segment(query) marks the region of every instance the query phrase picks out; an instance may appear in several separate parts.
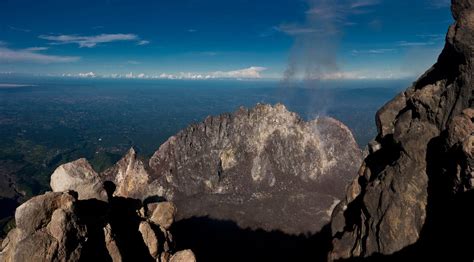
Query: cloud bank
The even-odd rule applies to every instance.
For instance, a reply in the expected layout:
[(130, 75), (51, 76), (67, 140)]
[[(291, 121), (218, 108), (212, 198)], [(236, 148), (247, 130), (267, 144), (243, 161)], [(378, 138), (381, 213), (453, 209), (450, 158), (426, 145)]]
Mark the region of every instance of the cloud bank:
[(77, 44), (81, 47), (91, 48), (103, 43), (107, 43), (121, 41), (137, 41), (137, 45), (145, 45), (151, 43), (146, 40), (141, 40), (137, 35), (133, 34), (101, 34), (99, 35), (91, 36), (69, 35), (40, 35), (39, 38), (42, 39), (52, 41), (51, 44), (57, 45), (62, 44)]
[(63, 77), (95, 78), (107, 78), (130, 79), (159, 79), (182, 80), (195, 80), (218, 79), (258, 79), (262, 78), (261, 73), (267, 69), (264, 67), (253, 66), (251, 67), (237, 70), (227, 71), (217, 71), (205, 73), (182, 72), (174, 74), (165, 73), (153, 74), (135, 73), (131, 72), (126, 74), (105, 74), (103, 75), (92, 72), (79, 73), (71, 74), (73, 73), (62, 74)]

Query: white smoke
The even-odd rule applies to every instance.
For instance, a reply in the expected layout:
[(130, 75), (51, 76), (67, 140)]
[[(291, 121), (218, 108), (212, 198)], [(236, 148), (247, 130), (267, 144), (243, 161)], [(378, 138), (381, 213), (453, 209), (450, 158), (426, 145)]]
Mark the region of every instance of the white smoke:
[(293, 81), (300, 79), (311, 81), (326, 79), (328, 75), (336, 75), (340, 72), (337, 60), (337, 53), (340, 41), (345, 27), (355, 25), (348, 19), (353, 16), (370, 12), (370, 7), (378, 3), (378, 0), (308, 0), (308, 9), (306, 12), (306, 18), (304, 24), (284, 24), (277, 27), (280, 31), (294, 37), (294, 44), (290, 53), (288, 64), (283, 77), (283, 84), (286, 86), (291, 86)]

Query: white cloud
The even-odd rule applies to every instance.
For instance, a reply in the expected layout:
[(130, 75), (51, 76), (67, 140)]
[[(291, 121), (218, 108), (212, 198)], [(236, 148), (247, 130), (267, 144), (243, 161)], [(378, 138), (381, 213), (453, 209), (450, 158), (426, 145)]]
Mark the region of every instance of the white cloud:
[(0, 63), (5, 62), (20, 62), (39, 63), (43, 64), (73, 62), (78, 61), (81, 57), (69, 56), (64, 56), (48, 55), (35, 52), (38, 51), (42, 51), (34, 48), (26, 49), (15, 50), (5, 47), (0, 46)]
[(147, 45), (151, 42), (147, 40), (146, 40), (142, 40), (138, 42), (137, 45)]
[(365, 7), (371, 6), (379, 4), (380, 1), (378, 0), (358, 0), (351, 3), (350, 8), (353, 9)]
[(306, 26), (304, 26), (296, 24), (283, 24), (275, 28), (276, 30), (293, 36), (298, 35), (306, 34), (310, 34), (318, 32), (322, 32), (320, 31), (322, 30)]
[(47, 47), (32, 47), (28, 48), (24, 49), (24, 50), (31, 51), (44, 51), (50, 49)]
[(97, 76), (94, 72), (89, 72), (85, 73), (79, 73), (79, 77), (94, 78)]
[(394, 52), (396, 51), (395, 49), (383, 48), (379, 49), (375, 49), (361, 50), (352, 50), (352, 54), (354, 55), (365, 54), (382, 54)]
[(137, 35), (133, 34), (102, 34), (98, 35), (92, 36), (68, 35), (40, 35), (39, 38), (51, 41), (53, 42), (50, 44), (77, 44), (81, 47), (85, 47), (90, 48), (94, 47), (99, 44), (120, 41), (138, 41), (137, 44), (142, 45), (147, 44), (150, 42), (145, 40), (141, 40)]
[(435, 43), (431, 41), (423, 42), (412, 42), (404, 41), (401, 41), (397, 42), (397, 45), (403, 47), (408, 47), (425, 46), (434, 45)]
[(208, 74), (214, 78), (262, 78), (261, 73), (267, 69), (267, 68), (263, 67), (259, 67), (254, 66), (247, 68), (238, 70), (228, 71), (218, 71)]
[(403, 72), (385, 71), (342, 71), (340, 72), (323, 73), (318, 79), (325, 80), (379, 80), (400, 79), (410, 77), (412, 77), (412, 75)]
[(28, 33), (32, 31), (29, 29), (21, 28), (12, 26), (8, 26), (9, 28), (10, 29), (16, 31), (17, 31)]
[(163, 73), (155, 75), (151, 75), (143, 73), (135, 73), (131, 72), (124, 74), (115, 74), (117, 73), (110, 74), (100, 75), (93, 72), (83, 73), (66, 73), (61, 75), (64, 77), (90, 77), (113, 78), (138, 79), (162, 79), (185, 80), (193, 80), (216, 79), (257, 79), (262, 78), (261, 73), (266, 70), (266, 68), (253, 66), (248, 68), (236, 70), (228, 71), (217, 71), (205, 73), (182, 72), (174, 74)]

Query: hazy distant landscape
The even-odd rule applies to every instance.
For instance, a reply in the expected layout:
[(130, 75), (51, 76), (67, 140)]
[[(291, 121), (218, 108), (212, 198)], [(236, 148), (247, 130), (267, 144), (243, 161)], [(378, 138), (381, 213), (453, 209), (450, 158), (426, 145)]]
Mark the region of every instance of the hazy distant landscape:
[[(313, 119), (319, 115), (332, 116), (344, 122), (352, 129), (359, 144), (363, 148), (376, 133), (373, 116), (377, 109), (405, 86), (408, 81), (382, 81), (330, 83), (338, 88), (316, 88), (284, 87), (276, 81), (152, 81), (74, 80), (54, 79), (24, 79), (22, 84), (34, 86), (20, 86), (0, 90), (0, 111), (0, 159), (4, 173), (9, 179), (1, 178), (6, 182), (10, 180), (18, 186), (18, 190), (30, 196), (48, 189), (50, 175), (58, 165), (82, 157), (88, 158), (96, 169), (101, 171), (113, 164), (133, 145), (141, 155), (149, 156), (169, 137), (190, 124), (204, 120), (206, 116), (236, 111), (240, 106), (251, 107), (258, 103), (283, 103), (292, 111), (296, 112), (305, 119)], [(15, 193), (7, 189), (8, 185), (2, 185), (1, 195), (11, 197)]]

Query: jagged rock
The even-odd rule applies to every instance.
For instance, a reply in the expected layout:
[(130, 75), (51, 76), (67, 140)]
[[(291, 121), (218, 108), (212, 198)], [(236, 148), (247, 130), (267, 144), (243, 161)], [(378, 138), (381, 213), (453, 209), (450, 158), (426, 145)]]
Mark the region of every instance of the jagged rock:
[(64, 210), (71, 210), (72, 206), (76, 199), (73, 193), (52, 193), (50, 192), (42, 195), (34, 197), (17, 208), (15, 214), (16, 227), (21, 229), (26, 234), (31, 234), (48, 224), (51, 220), (52, 213), (60, 208)]
[(150, 195), (162, 196), (176, 204), (179, 210), (177, 220), (197, 216), (208, 216), (215, 219), (235, 220), (242, 227), (262, 228), (268, 230), (281, 230), (288, 233), (297, 233), (318, 232), (329, 220), (332, 209), (343, 196), (341, 193), (357, 171), (362, 159), (362, 153), (348, 128), (338, 121), (331, 118), (322, 117), (310, 122), (305, 122), (280, 104), (275, 106), (259, 105), (252, 109), (242, 108), (235, 113), (206, 118), (202, 123), (190, 126), (172, 137), (159, 148), (149, 161), (150, 185), (148, 191)]
[(177, 211), (177, 209), (173, 203), (169, 202), (160, 202), (158, 203), (153, 203), (148, 205), (148, 209), (151, 214), (150, 217), (150, 221), (157, 225), (158, 225), (166, 229), (166, 230), (169, 229), (174, 221)]
[(56, 169), (52, 175), (50, 184), (53, 191), (56, 192), (61, 192), (69, 190), (72, 190), (78, 193), (78, 199), (82, 200), (85, 199), (96, 199), (104, 201), (108, 199), (107, 193), (103, 186), (103, 181), (93, 169), (87, 160), (82, 158), (72, 162), (61, 165)]
[(171, 254), (167, 252), (163, 252), (160, 257), (160, 261), (157, 260), (157, 262), (169, 262), (170, 258), (171, 258)]
[(115, 196), (127, 197), (140, 199), (141, 197), (148, 196), (148, 192), (149, 176), (144, 167), (144, 163), (138, 159), (135, 151), (132, 147), (123, 158), (112, 167), (102, 173), (103, 180), (109, 180), (115, 183), (117, 187), (114, 193)]
[(175, 254), (170, 258), (169, 262), (196, 262), (196, 259), (194, 253), (190, 250), (182, 250), (184, 251), (180, 251)]
[(78, 261), (80, 257), (81, 251), (86, 240), (87, 231), (84, 227), (78, 224), (77, 218), (74, 213), (74, 205), (76, 201), (75, 194), (69, 193), (50, 193), (34, 197), (18, 207), (15, 216), (17, 227), (10, 232), (3, 244), (0, 254), (0, 261)]
[(150, 253), (150, 254), (153, 258), (157, 258), (159, 254), (159, 244), (158, 239), (150, 224), (148, 222), (144, 221), (142, 222), (141, 222), (139, 226), (139, 230), (143, 238), (144, 242), (148, 249)]
[(119, 262), (123, 261), (122, 256), (120, 252), (120, 250), (113, 235), (112, 230), (110, 224), (107, 224), (104, 228), (104, 237), (106, 248), (113, 262)]
[[(9, 232), (6, 238), (2, 241), (0, 249), (0, 261), (11, 262), (36, 261), (112, 261), (116, 262), (133, 260), (142, 261), (152, 261), (162, 258), (169, 258), (172, 245), (171, 233), (163, 227), (154, 226), (136, 214), (142, 207), (140, 200), (112, 197), (108, 203), (94, 199), (78, 200), (76, 192), (69, 192), (49, 192), (43, 195), (34, 197), (26, 202), (17, 209), (15, 216), (17, 227)], [(152, 215), (169, 224), (168, 213), (160, 217), (160, 211), (173, 213), (168, 209), (175, 210), (171, 203), (163, 203), (162, 207), (157, 206)]]
[(447, 35), (445, 47), (436, 64), (408, 89), (381, 108), (377, 114), (378, 136), (375, 143), (380, 144), (380, 149), (372, 151), (365, 159), (359, 175), (348, 190), (345, 198), (335, 209), (332, 216), (333, 250), (329, 256), (330, 260), (381, 255), (416, 257), (425, 259), (429, 256), (434, 258), (447, 257), (452, 261), (462, 259), (472, 260), (474, 255), (469, 248), (474, 242), (460, 240), (471, 233), (468, 220), (474, 218), (473, 214), (464, 205), (473, 201), (470, 191), (473, 161), (471, 155), (464, 153), (471, 150), (473, 130), (473, 103), (474, 84), (473, 80), (474, 34), (474, 0), (453, 0), (453, 14), (456, 21), (450, 28)]

